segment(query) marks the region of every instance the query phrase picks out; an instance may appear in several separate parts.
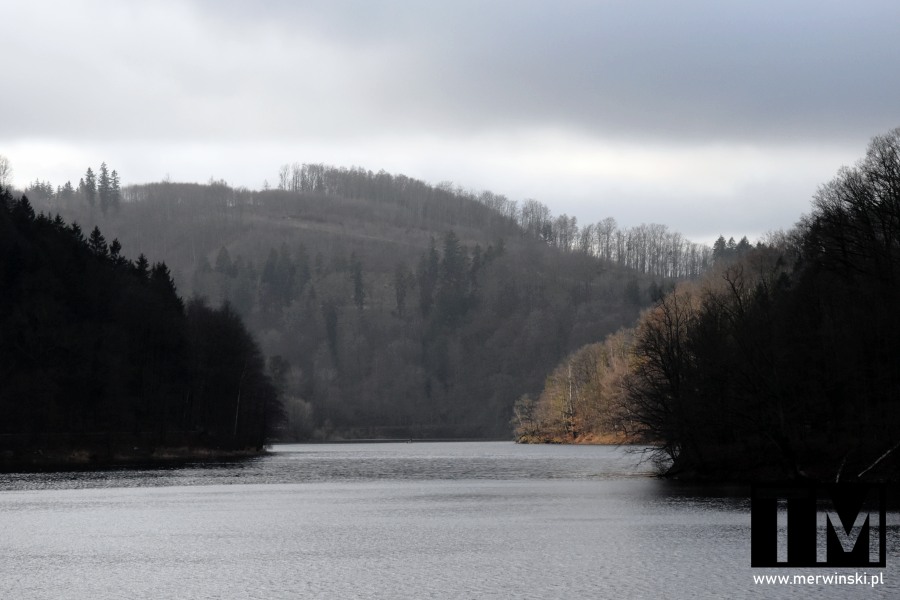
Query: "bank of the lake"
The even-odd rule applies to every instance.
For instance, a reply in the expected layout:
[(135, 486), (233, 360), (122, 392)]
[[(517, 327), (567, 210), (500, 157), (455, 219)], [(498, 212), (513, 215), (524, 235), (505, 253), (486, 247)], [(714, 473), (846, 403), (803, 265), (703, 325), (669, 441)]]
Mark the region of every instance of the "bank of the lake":
[(132, 465), (165, 466), (182, 464), (188, 462), (221, 461), (245, 459), (264, 455), (268, 450), (264, 447), (227, 448), (197, 445), (147, 445), (131, 439), (127, 442), (102, 435), (90, 437), (82, 436), (64, 443), (41, 441), (25, 444), (12, 445), (7, 442), (0, 454), (0, 472), (40, 471), (117, 468)]
[(599, 433), (589, 432), (576, 436), (545, 434), (522, 434), (517, 436), (515, 442), (525, 444), (556, 444), (589, 445), (630, 446), (647, 446), (649, 441), (639, 436), (626, 434), (621, 432), (611, 432)]

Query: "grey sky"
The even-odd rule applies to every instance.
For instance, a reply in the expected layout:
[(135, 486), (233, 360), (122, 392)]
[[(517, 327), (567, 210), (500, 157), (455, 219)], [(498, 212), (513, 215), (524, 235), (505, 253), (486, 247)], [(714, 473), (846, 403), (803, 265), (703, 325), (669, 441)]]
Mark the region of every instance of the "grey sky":
[(321, 162), (402, 173), (434, 182), (450, 180), (466, 188), (490, 190), (520, 200), (531, 196), (586, 223), (613, 215), (623, 226), (658, 221), (703, 242), (724, 234), (757, 236), (770, 229), (791, 226), (808, 207), (811, 194), (841, 166), (860, 158), (870, 137), (900, 125), (900, 4), (895, 1), (706, 2), (693, 0), (570, 1), (218, 2), (57, 2), (0, 0), (4, 92), (0, 97), (0, 152), (11, 160), (19, 186), (37, 177), (61, 184), (104, 160), (119, 170), (125, 183), (163, 179), (205, 181), (211, 176), (253, 188), (275, 180), (278, 166), (290, 162)]

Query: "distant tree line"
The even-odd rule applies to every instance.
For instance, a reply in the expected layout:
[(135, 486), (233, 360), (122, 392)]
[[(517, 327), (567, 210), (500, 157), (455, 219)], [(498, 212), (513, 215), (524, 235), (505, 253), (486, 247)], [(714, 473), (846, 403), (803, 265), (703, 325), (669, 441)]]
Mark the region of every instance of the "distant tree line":
[(524, 233), (543, 240), (550, 245), (568, 252), (581, 252), (638, 272), (665, 278), (687, 278), (700, 276), (711, 264), (712, 253), (709, 247), (689, 241), (677, 232), (670, 231), (667, 226), (659, 224), (646, 224), (624, 229), (619, 228), (615, 219), (610, 217), (596, 223), (590, 223), (579, 228), (577, 218), (564, 214), (554, 217), (547, 205), (529, 198), (520, 204), (505, 197), (488, 192), (484, 192), (476, 197), (478, 201), (516, 222)]
[[(490, 208), (493, 214), (517, 224), (523, 234), (542, 240), (549, 245), (570, 252), (581, 252), (638, 272), (664, 278), (682, 278), (697, 277), (710, 266), (712, 258), (712, 249), (705, 245), (692, 242), (661, 224), (646, 224), (624, 229), (619, 228), (614, 218), (610, 217), (596, 223), (590, 223), (579, 228), (577, 218), (564, 214), (554, 217), (548, 206), (534, 199), (527, 199), (521, 203), (488, 191), (476, 193), (453, 187), (450, 182), (437, 185), (437, 190), (445, 192), (448, 196), (476, 201)], [(421, 183), (401, 177), (394, 177), (384, 172), (374, 173), (360, 169), (338, 169), (320, 164), (293, 164), (280, 167), (278, 189), (296, 192), (316, 192), (357, 198), (372, 189), (372, 184), (392, 192), (395, 182)]]
[(119, 175), (115, 169), (110, 171), (104, 161), (96, 174), (89, 166), (75, 188), (69, 180), (64, 185), (55, 187), (50, 182), (37, 179), (25, 187), (25, 193), (31, 199), (32, 203), (54, 206), (57, 210), (64, 208), (71, 208), (73, 203), (78, 202), (82, 203), (93, 209), (98, 206), (102, 214), (118, 211), (122, 200), (122, 193)]
[(135, 262), (124, 258), (118, 239), (108, 243), (97, 227), (86, 239), (79, 225), (36, 213), (25, 196), (15, 200), (7, 189), (0, 191), (0, 364), (0, 447), (6, 454), (26, 460), (36, 452), (86, 451), (103, 459), (166, 446), (238, 449), (260, 447), (280, 421), (281, 409), (275, 387), (266, 372), (265, 358), (235, 312), (227, 304), (215, 310), (196, 300), (185, 305), (177, 294), (169, 269), (162, 261), (151, 265), (142, 254)]

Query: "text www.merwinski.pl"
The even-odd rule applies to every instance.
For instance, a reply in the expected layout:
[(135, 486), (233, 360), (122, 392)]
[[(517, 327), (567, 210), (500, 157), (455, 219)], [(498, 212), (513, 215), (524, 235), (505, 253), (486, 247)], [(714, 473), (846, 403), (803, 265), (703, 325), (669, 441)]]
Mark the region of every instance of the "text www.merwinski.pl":
[(840, 574), (836, 572), (832, 574), (823, 575), (819, 574), (811, 575), (798, 574), (788, 575), (753, 575), (754, 584), (759, 585), (858, 585), (874, 587), (884, 584), (884, 572), (869, 574), (867, 572), (850, 574)]

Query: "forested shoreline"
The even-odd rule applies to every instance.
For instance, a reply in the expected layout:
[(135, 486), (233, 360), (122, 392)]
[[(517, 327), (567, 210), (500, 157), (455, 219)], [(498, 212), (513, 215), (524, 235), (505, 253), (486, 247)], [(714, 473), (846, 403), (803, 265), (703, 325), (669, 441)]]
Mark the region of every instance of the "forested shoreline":
[(800, 479), (835, 481), (900, 480), (900, 373), (897, 368), (900, 345), (900, 128), (873, 139), (864, 158), (856, 166), (844, 168), (815, 194), (811, 210), (790, 232), (773, 235), (753, 246), (728, 248), (721, 240), (716, 246), (713, 266), (700, 280), (681, 282), (641, 316), (636, 326), (574, 353), (556, 368), (538, 399), (522, 398), (516, 406), (516, 434), (521, 441), (590, 441), (590, 435), (625, 434), (653, 443), (667, 460), (667, 476), (690, 479), (743, 480)]
[(259, 451), (283, 416), (277, 391), (267, 373), (263, 355), (237, 315), (227, 304), (214, 310), (199, 300), (185, 302), (178, 296), (168, 267), (162, 262), (151, 263), (142, 255), (135, 261), (126, 259), (118, 239), (108, 243), (98, 227), (86, 238), (79, 225), (35, 211), (25, 196), (15, 199), (7, 189), (0, 190), (0, 339), (0, 465), (96, 464), (127, 460), (146, 460)]
[(710, 265), (711, 249), (691, 242), (662, 225), (647, 224), (621, 229), (612, 218), (579, 226), (575, 217), (552, 214), (547, 206), (533, 199), (517, 202), (490, 192), (471, 192), (448, 183), (433, 185), (401, 175), (311, 164), (283, 166), (275, 188), (255, 191), (231, 187), (219, 179), (203, 184), (163, 182), (124, 186), (113, 196), (121, 200), (100, 204), (98, 187), (36, 181), (26, 191), (38, 207), (81, 223), (96, 225), (134, 250), (168, 264), (181, 292), (216, 307), (226, 302), (241, 317), (267, 357), (274, 383), (283, 394), (287, 420), (276, 439), (288, 441), (393, 438), (509, 438), (514, 403), (522, 394), (539, 392), (547, 373), (567, 353), (634, 322), (640, 311), (681, 278), (696, 276)]
[[(612, 218), (580, 227), (572, 216), (553, 216), (544, 205), (369, 171), (309, 165), (282, 166), (277, 188), (251, 192), (212, 180), (206, 185), (164, 182), (120, 188), (105, 176), (107, 200), (100, 204), (97, 186), (32, 184), (40, 206), (113, 232), (127, 244), (175, 266), (123, 259), (118, 240), (108, 244), (96, 226), (86, 240), (79, 227), (35, 213), (28, 201), (7, 199), (4, 227), (17, 223), (49, 240), (63, 270), (35, 266), (21, 282), (15, 266), (31, 247), (4, 240), (5, 276), (21, 299), (53, 297), (49, 290), (75, 288), (71, 273), (84, 273), (90, 294), (75, 293), (73, 306), (43, 308), (39, 301), (5, 315), (16, 326), (69, 322), (62, 317), (77, 313), (106, 328), (102, 335), (62, 329), (61, 343), (80, 349), (89, 362), (52, 362), (40, 335), (5, 350), (25, 367), (6, 371), (7, 391), (39, 381), (32, 393), (41, 399), (74, 388), (64, 406), (44, 401), (51, 434), (65, 433), (58, 423), (94, 436), (83, 420), (106, 412), (114, 397), (124, 410), (102, 422), (108, 431), (131, 431), (134, 440), (201, 439), (230, 450), (260, 445), (267, 435), (282, 440), (401, 438), (503, 438), (512, 430), (517, 441), (543, 443), (642, 443), (656, 446), (670, 476), (691, 479), (897, 479), (898, 457), (900, 323), (895, 310), (900, 292), (900, 129), (874, 139), (864, 159), (818, 190), (810, 213), (791, 230), (755, 242), (719, 239), (712, 248), (701, 247), (658, 224), (619, 229)], [(178, 324), (172, 338), (136, 316), (138, 312)], [(24, 415), (12, 410), (6, 437), (28, 431)], [(218, 416), (200, 417), (215, 397), (225, 408)], [(245, 404), (244, 385), (259, 392), (255, 410)], [(118, 356), (134, 357), (140, 369), (122, 369)], [(175, 293), (175, 280), (192, 299), (185, 304)], [(122, 286), (107, 294), (101, 282), (115, 280)], [(284, 399), (285, 426), (279, 424), (278, 396)]]

